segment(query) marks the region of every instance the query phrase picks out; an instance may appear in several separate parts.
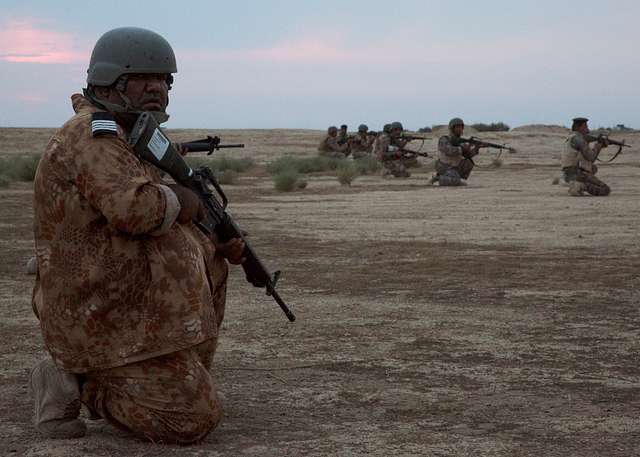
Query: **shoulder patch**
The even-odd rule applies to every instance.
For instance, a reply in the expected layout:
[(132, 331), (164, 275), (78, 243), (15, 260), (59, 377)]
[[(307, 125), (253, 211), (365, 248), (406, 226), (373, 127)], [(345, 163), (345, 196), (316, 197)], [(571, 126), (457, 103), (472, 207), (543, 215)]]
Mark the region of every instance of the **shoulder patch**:
[(91, 124), (92, 134), (93, 137), (104, 135), (118, 135), (117, 125), (114, 117), (112, 113), (106, 112), (94, 112), (92, 115), (92, 120)]

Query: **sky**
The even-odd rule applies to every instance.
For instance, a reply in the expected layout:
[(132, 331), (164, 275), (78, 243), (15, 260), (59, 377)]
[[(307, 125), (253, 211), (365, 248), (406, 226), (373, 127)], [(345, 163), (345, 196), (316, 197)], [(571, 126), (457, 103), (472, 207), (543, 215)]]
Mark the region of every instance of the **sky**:
[(535, 123), (569, 125), (572, 117), (589, 116), (592, 127), (621, 124), (640, 128), (640, 60), (638, 56), (640, 1), (521, 1), (485, 0), (481, 2), (344, 0), (304, 1), (177, 1), (0, 0), (0, 127), (58, 127), (73, 115), (69, 97), (86, 86), (86, 72), (93, 45), (104, 32), (122, 26), (146, 27), (162, 35), (171, 43), (179, 63), (168, 110), (171, 116), (167, 128), (302, 128), (323, 129), (330, 125), (347, 123), (352, 131), (362, 122), (377, 130), (387, 122), (400, 121), (409, 129), (447, 123), (451, 117), (462, 117), (466, 123), (503, 121), (512, 126)]

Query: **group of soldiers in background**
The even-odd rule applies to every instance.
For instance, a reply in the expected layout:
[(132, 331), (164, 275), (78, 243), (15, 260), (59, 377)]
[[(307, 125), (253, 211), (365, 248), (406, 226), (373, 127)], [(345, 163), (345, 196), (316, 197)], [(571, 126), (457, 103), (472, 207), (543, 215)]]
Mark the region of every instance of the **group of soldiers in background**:
[[(403, 178), (410, 177), (409, 168), (420, 166), (416, 157), (426, 154), (406, 149), (407, 144), (413, 140), (426, 138), (405, 135), (402, 123), (394, 122), (385, 125), (381, 132), (372, 131), (364, 124), (359, 125), (357, 134), (349, 135), (347, 125), (342, 125), (340, 129), (334, 126), (329, 127), (325, 136), (318, 147), (319, 155), (335, 158), (344, 158), (350, 155), (355, 159), (370, 156), (374, 157), (383, 164), (382, 175)], [(608, 196), (611, 188), (596, 177), (597, 169), (595, 163), (601, 150), (611, 143), (622, 147), (628, 145), (610, 140), (605, 136), (591, 137), (588, 125), (588, 119), (580, 117), (573, 119), (572, 134), (566, 141), (564, 149), (561, 155), (563, 180), (569, 187), (569, 195), (579, 196), (585, 193), (596, 196)], [(438, 142), (438, 158), (435, 164), (435, 171), (429, 183), (437, 183), (441, 186), (456, 186), (465, 185), (475, 165), (473, 158), (479, 153), (481, 148), (493, 147), (515, 151), (513, 148), (462, 137), (465, 125), (461, 118), (452, 118), (448, 125), (448, 134), (441, 136)]]
[[(403, 135), (404, 129), (402, 123), (397, 121), (385, 125), (381, 132), (370, 131), (365, 123), (359, 126), (357, 134), (349, 136), (347, 125), (342, 125), (339, 131), (335, 126), (329, 127), (326, 135), (318, 146), (319, 155), (335, 158), (344, 158), (351, 155), (355, 160), (370, 155), (380, 161), (383, 166), (382, 175), (403, 178), (409, 177), (410, 173), (407, 169), (419, 166), (417, 156), (426, 156), (426, 154), (406, 149), (408, 143), (416, 139), (424, 140), (424, 137)], [(436, 174), (432, 177), (431, 182), (438, 182), (442, 186), (451, 186), (464, 185), (474, 165), (471, 159), (483, 145), (457, 144), (456, 140), (460, 138), (464, 130), (464, 122), (458, 118), (454, 118), (449, 124), (449, 134), (440, 138), (439, 145), (439, 158), (436, 164)]]

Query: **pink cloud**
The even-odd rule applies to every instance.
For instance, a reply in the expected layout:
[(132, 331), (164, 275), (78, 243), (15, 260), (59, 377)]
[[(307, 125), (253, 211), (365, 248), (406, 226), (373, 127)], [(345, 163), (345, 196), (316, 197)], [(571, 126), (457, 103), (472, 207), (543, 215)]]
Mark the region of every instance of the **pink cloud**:
[(15, 96), (15, 99), (19, 100), (19, 101), (28, 103), (37, 104), (43, 103), (48, 101), (48, 99), (44, 96), (36, 94), (19, 94)]
[(65, 64), (88, 60), (88, 53), (78, 50), (75, 44), (73, 34), (46, 29), (37, 21), (25, 19), (23, 20), (10, 20), (0, 25), (0, 60), (11, 62), (50, 64)]

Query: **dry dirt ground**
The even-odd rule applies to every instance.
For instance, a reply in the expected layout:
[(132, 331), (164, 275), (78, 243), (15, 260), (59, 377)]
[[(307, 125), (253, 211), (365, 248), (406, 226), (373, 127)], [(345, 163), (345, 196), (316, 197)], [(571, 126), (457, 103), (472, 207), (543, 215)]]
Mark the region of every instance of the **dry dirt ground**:
[[(426, 186), (427, 167), (406, 180), (386, 180), (377, 176), (359, 177), (350, 188), (340, 187), (333, 176), (311, 176), (307, 189), (289, 194), (276, 193), (268, 175), (259, 168), (228, 188), (232, 213), (249, 232), (255, 248), (273, 269), (283, 269), (280, 291), (299, 319), (291, 325), (271, 300), (245, 283), (237, 269), (230, 280), (227, 312), (214, 370), (226, 414), (222, 425), (198, 445), (183, 447), (148, 444), (100, 422), (90, 422), (88, 436), (74, 441), (43, 440), (32, 430), (27, 378), (30, 368), (45, 356), (37, 322), (29, 307), (33, 277), (26, 276), (24, 266), (32, 251), (31, 185), (22, 182), (0, 192), (0, 397), (0, 455), (49, 456), (539, 456), (640, 456), (640, 243), (639, 239), (640, 147), (629, 151), (613, 164), (601, 166), (601, 178), (614, 188), (610, 198), (569, 198), (564, 187), (550, 184), (558, 172), (558, 154), (566, 134), (538, 127), (485, 138), (510, 142), (520, 153), (507, 156), (501, 168), (475, 170), (467, 187), (451, 189)], [(321, 131), (219, 131), (227, 142), (244, 141), (248, 148), (238, 152), (262, 164), (284, 153), (312, 154)], [(0, 129), (1, 155), (41, 151), (50, 131)], [(205, 132), (173, 131), (176, 140), (194, 139)], [(640, 134), (626, 138), (640, 146)]]

